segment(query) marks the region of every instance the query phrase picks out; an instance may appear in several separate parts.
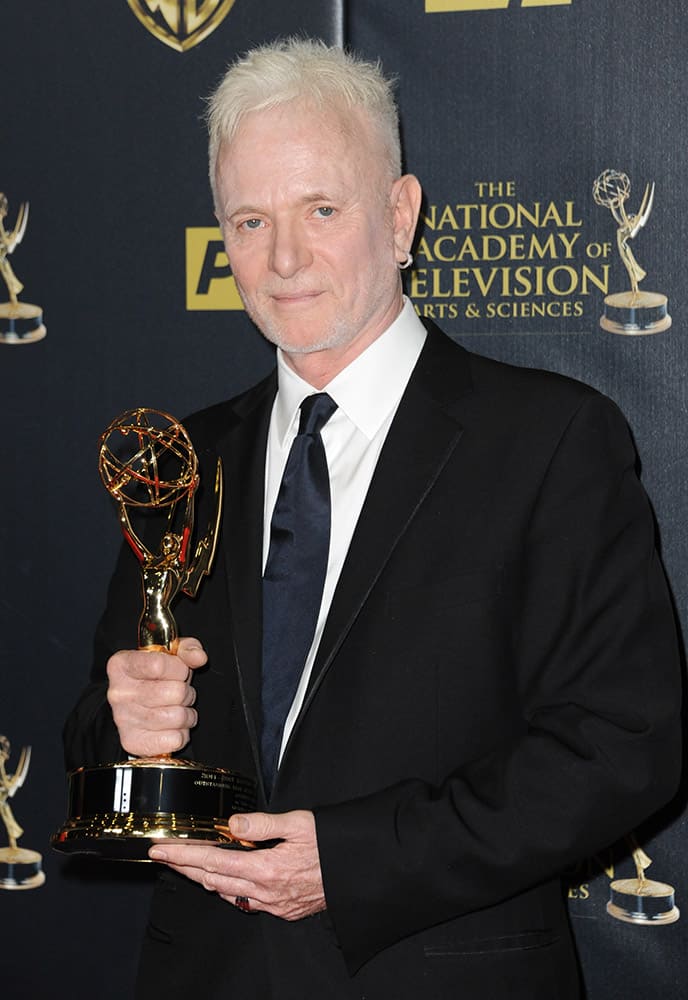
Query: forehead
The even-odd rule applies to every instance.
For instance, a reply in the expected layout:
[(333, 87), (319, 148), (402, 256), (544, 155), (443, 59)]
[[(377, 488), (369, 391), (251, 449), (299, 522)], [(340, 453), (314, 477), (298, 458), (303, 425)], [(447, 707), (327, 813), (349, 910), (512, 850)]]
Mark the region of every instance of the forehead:
[(293, 102), (270, 109), (251, 112), (245, 115), (232, 139), (221, 146), (217, 166), (218, 180), (252, 182), (271, 177), (275, 184), (284, 182), (286, 177), (304, 176), (310, 172), (328, 172), (332, 174), (364, 176), (369, 180), (372, 172), (382, 168), (383, 158), (382, 144), (366, 114), (360, 110), (335, 107), (321, 108), (305, 102)]

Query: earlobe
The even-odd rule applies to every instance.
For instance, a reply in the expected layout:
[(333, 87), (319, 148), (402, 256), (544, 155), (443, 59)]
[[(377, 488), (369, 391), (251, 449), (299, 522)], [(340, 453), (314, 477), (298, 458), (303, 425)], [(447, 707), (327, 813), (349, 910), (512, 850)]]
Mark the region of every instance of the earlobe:
[(398, 262), (401, 268), (410, 266), (410, 248), (412, 244), (419, 216), (422, 194), (421, 186), (417, 178), (410, 173), (401, 177), (395, 182), (392, 191), (394, 218), (394, 239)]

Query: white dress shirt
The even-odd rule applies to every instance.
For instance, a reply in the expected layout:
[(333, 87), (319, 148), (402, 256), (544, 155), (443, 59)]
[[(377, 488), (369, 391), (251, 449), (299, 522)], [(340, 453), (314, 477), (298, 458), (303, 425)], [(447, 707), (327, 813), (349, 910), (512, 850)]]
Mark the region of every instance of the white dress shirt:
[(272, 411), (267, 445), (264, 510), (263, 569), (267, 560), (270, 540), (270, 521), (290, 448), (299, 426), (299, 408), (305, 397), (319, 391), (328, 392), (338, 407), (321, 432), (329, 469), (331, 497), (331, 530), (329, 556), (320, 609), (313, 640), (284, 729), (280, 758), (304, 700), (313, 664), (332, 599), (360, 512), (383, 444), (395, 413), (425, 340), (426, 332), (409, 300), (405, 298), (401, 313), (389, 328), (322, 390), (315, 389), (295, 373), (285, 360), (281, 350), (277, 351), (278, 390)]

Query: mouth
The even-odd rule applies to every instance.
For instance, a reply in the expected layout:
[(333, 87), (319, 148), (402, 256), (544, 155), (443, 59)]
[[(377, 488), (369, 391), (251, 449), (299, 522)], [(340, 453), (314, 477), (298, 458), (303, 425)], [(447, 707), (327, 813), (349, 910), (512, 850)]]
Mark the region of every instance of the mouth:
[(292, 291), (294, 292), (273, 293), (270, 298), (279, 306), (289, 307), (295, 305), (311, 303), (322, 294), (320, 291)]

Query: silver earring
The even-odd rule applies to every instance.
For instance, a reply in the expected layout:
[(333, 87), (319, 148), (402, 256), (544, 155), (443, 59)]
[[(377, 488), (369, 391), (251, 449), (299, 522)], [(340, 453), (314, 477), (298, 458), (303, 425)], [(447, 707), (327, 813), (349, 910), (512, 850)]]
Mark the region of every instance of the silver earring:
[(409, 268), (413, 263), (413, 257), (410, 251), (407, 254), (405, 261), (398, 264), (399, 269), (404, 270)]

